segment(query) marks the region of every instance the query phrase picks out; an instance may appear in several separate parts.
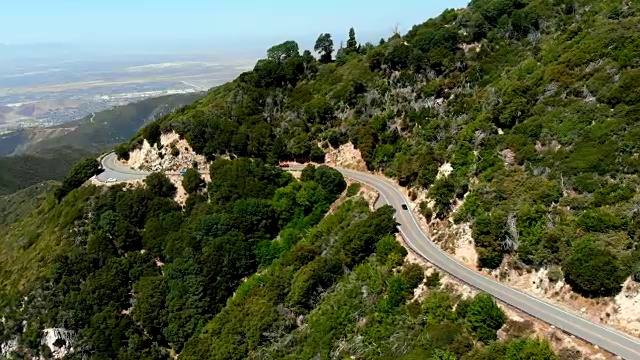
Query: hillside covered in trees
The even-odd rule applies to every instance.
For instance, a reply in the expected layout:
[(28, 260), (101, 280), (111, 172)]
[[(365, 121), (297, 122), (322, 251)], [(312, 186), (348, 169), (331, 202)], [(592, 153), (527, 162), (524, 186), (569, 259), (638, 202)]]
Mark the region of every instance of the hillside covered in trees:
[[(640, 4), (617, 0), (473, 0), (466, 9), (452, 10), (376, 44), (361, 44), (352, 28), (346, 46), (337, 49), (330, 34), (320, 34), (313, 50), (302, 51), (293, 40), (275, 46), (249, 71), (198, 100), (144, 127), (135, 137), (115, 149), (123, 159), (145, 139), (155, 145), (162, 132), (176, 131), (211, 162), (211, 181), (205, 184), (191, 171), (184, 184), (191, 194), (183, 207), (172, 200), (176, 190), (161, 173), (147, 177), (146, 186), (134, 189), (77, 187), (83, 178), (81, 168), (71, 173), (58, 197), (48, 196), (36, 210), (6, 228), (0, 259), (1, 344), (15, 340), (22, 355), (48, 354), (40, 342), (43, 329), (58, 328), (74, 333), (74, 352), (66, 358), (164, 359), (176, 354), (185, 359), (303, 358), (412, 359), (557, 359), (547, 343), (520, 335), (498, 342), (495, 335), (507, 318), (485, 294), (464, 300), (440, 288), (436, 276), (425, 279), (421, 268), (402, 262), (406, 252), (396, 241), (392, 208), (384, 207), (372, 212), (360, 199), (349, 199), (326, 216), (329, 207), (347, 188), (341, 174), (327, 167), (307, 168), (297, 181), (276, 166), (279, 160), (322, 161), (327, 148), (351, 142), (360, 150), (370, 170), (379, 170), (408, 188), (427, 191), (434, 204), (421, 207), (425, 216), (471, 223), (480, 268), (497, 268), (507, 256), (526, 267), (556, 266), (575, 291), (591, 297), (615, 295), (629, 274), (640, 280), (638, 189), (640, 114)], [(424, 298), (412, 300), (413, 290), (424, 280), (430, 289)], [(454, 169), (449, 176), (435, 177), (445, 162)]]
[[(40, 222), (36, 228), (28, 216), (18, 226), (25, 239), (10, 250), (31, 258), (18, 258), (2, 253), (2, 315), (0, 343), (14, 345), (8, 356), (20, 358), (60, 356), (41, 342), (43, 331), (53, 329), (64, 335), (52, 345), (65, 350), (67, 359), (169, 359), (172, 354), (188, 359), (301, 358), (332, 358), (353, 355), (360, 358), (419, 359), (431, 356), (442, 359), (482, 359), (497, 354), (506, 360), (523, 352), (545, 359), (557, 359), (547, 342), (526, 338), (527, 332), (513, 332), (510, 340), (496, 341), (497, 332), (507, 321), (503, 312), (489, 296), (481, 294), (467, 300), (441, 289), (437, 272), (425, 279), (423, 267), (403, 262), (407, 252), (395, 239), (394, 209), (386, 206), (372, 212), (362, 198), (349, 198), (325, 217), (331, 203), (347, 189), (341, 173), (325, 166), (305, 168), (299, 181), (279, 168), (255, 159), (240, 158), (233, 160), (216, 159), (211, 167), (212, 182), (198, 186), (190, 187), (191, 194), (184, 208), (172, 200), (176, 188), (159, 172), (146, 178), (144, 187), (126, 190), (120, 185), (105, 189), (89, 185), (69, 192), (58, 205), (51, 197), (33, 214)], [(425, 280), (430, 289), (426, 298), (411, 301), (414, 289)], [(25, 298), (11, 289), (30, 289)], [(75, 167), (70, 176), (81, 172)]]
[[(195, 150), (211, 159), (224, 154), (258, 157), (270, 163), (280, 160), (323, 160), (322, 147), (335, 147), (350, 141), (360, 150), (370, 170), (379, 170), (408, 187), (428, 190), (436, 205), (423, 208), (427, 218), (453, 216), (457, 222), (471, 222), (481, 268), (497, 268), (508, 253), (525, 266), (561, 266), (568, 282), (579, 292), (590, 297), (615, 294), (628, 274), (640, 274), (640, 252), (636, 252), (640, 227), (637, 192), (640, 159), (636, 134), (640, 132), (639, 78), (640, 40), (636, 35), (640, 25), (640, 6), (627, 1), (497, 0), (473, 0), (466, 9), (445, 11), (441, 16), (414, 27), (406, 35), (396, 34), (377, 45), (359, 44), (352, 28), (346, 46), (335, 51), (330, 34), (321, 34), (315, 46), (319, 61), (291, 40), (271, 48), (252, 71), (241, 74), (237, 80), (213, 91), (205, 98), (166, 117), (117, 150), (122, 157), (145, 137), (153, 143), (161, 131), (175, 130), (186, 138)], [(437, 168), (450, 162), (453, 174), (436, 180)], [(464, 206), (453, 215), (451, 206), (465, 197)], [(586, 268), (601, 269), (586, 276)]]

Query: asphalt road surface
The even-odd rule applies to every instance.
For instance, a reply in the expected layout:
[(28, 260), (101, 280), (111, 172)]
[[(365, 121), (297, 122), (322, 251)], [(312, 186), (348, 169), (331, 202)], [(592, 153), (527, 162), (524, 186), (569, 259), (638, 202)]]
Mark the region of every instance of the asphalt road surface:
[(117, 160), (117, 156), (113, 153), (109, 153), (101, 159), (101, 163), (104, 170), (102, 173), (97, 176), (98, 180), (105, 182), (111, 178), (116, 179), (117, 182), (139, 179), (143, 179), (150, 173), (131, 169), (130, 167), (118, 164), (116, 160)]
[[(340, 168), (336, 168), (346, 177), (369, 185), (377, 190), (381, 194), (377, 205), (390, 204), (396, 211), (396, 218), (399, 223), (399, 230), (406, 242), (414, 251), (445, 272), (474, 287), (490, 294), (499, 300), (533, 316), (577, 337), (581, 338), (627, 360), (640, 360), (640, 339), (635, 338), (618, 331), (584, 319), (573, 313), (511, 288), (490, 279), (458, 262), (432, 242), (427, 234), (423, 232), (411, 211), (402, 209), (402, 204), (408, 203), (407, 199), (398, 189), (397, 185), (385, 178), (366, 173)], [(103, 158), (102, 163), (105, 171), (100, 179), (115, 178), (119, 181), (144, 178), (148, 173), (138, 171), (119, 165), (115, 162), (115, 156), (112, 152)], [(289, 170), (301, 170), (302, 166), (292, 166)]]

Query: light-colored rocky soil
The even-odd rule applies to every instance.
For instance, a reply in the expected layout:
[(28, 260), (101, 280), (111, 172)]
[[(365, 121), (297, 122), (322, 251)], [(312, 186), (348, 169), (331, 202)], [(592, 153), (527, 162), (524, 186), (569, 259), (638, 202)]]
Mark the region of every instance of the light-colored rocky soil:
[[(148, 171), (162, 171), (175, 172), (184, 169), (190, 168), (194, 162), (198, 162), (198, 169), (204, 172), (208, 172), (209, 166), (204, 156), (196, 154), (185, 139), (181, 139), (177, 133), (173, 132), (163, 134), (160, 139), (161, 147), (159, 150), (157, 144), (151, 148), (149, 143), (145, 140), (139, 148), (131, 152), (129, 160), (123, 163), (123, 164), (139, 170)], [(179, 156), (171, 156), (173, 146), (179, 150)]]
[(120, 184), (125, 184), (125, 189), (129, 189), (143, 184), (143, 180), (142, 179), (138, 179), (128, 180), (111, 183), (107, 183), (100, 181), (94, 176), (88, 182), (93, 185), (98, 186), (114, 186)]
[(608, 313), (612, 314), (610, 318), (610, 323), (627, 329), (635, 335), (640, 337), (640, 284), (639, 284), (631, 279), (627, 279), (623, 286), (622, 292), (615, 297), (613, 301), (609, 304), (605, 310), (605, 314)]
[(358, 196), (364, 199), (369, 204), (370, 208), (370, 209), (374, 210), (379, 197), (379, 193), (374, 189), (366, 185), (362, 185), (362, 186), (359, 192), (356, 196)]
[(182, 177), (179, 175), (167, 175), (167, 176), (171, 182), (175, 185), (177, 190), (174, 199), (178, 204), (184, 205), (188, 197), (187, 193), (184, 189), (182, 185)]
[[(182, 175), (166, 175), (177, 188), (176, 195), (174, 198), (175, 201), (181, 205), (184, 205), (188, 197), (187, 193), (184, 189), (182, 185)], [(208, 183), (210, 180), (210, 174), (200, 174), (204, 181)]]
[[(358, 193), (351, 198), (361, 198), (367, 202), (371, 210), (375, 210), (375, 205), (379, 197), (379, 193), (374, 189), (366, 185), (362, 184), (361, 188)], [(346, 189), (341, 197), (336, 200), (331, 206), (329, 212), (330, 213), (334, 212), (339, 206), (345, 202), (350, 198), (346, 197)], [(348, 185), (355, 183), (351, 179), (346, 179)], [(299, 175), (295, 178), (299, 178), (300, 171), (291, 172)]]
[(324, 151), (326, 152), (325, 159), (325, 165), (334, 166), (363, 171), (367, 170), (365, 161), (362, 158), (360, 150), (356, 149), (354, 145), (350, 142), (340, 146), (336, 149), (329, 147)]

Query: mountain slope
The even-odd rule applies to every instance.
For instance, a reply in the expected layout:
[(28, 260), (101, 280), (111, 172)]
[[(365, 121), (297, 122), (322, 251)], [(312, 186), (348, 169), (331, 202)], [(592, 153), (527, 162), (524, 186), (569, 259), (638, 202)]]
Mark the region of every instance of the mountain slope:
[[(315, 144), (335, 147), (350, 140), (361, 152), (370, 169), (379, 170), (419, 193), (426, 189), (433, 205), (423, 207), (426, 214), (441, 219), (454, 216), (457, 222), (470, 222), (479, 257), (478, 267), (492, 269), (500, 266), (507, 255), (525, 266), (562, 266), (566, 279), (577, 292), (590, 297), (617, 294), (624, 279), (639, 267), (637, 193), (640, 149), (635, 137), (640, 130), (638, 87), (640, 41), (635, 35), (640, 26), (639, 4), (614, 1), (475, 0), (462, 10), (451, 10), (412, 29), (404, 37), (398, 34), (376, 46), (365, 44), (339, 49), (335, 61), (315, 61), (308, 52), (301, 55), (288, 43), (274, 46), (252, 71), (240, 75), (236, 81), (211, 92), (206, 98), (160, 120), (155, 128), (172, 129), (183, 135), (194, 149), (212, 159), (221, 154), (261, 157), (267, 161), (321, 159), (324, 154)], [(128, 144), (118, 148), (121, 157), (146, 137), (153, 142), (153, 131), (142, 132)], [(593, 260), (586, 268), (609, 264), (599, 273), (588, 274), (577, 265), (584, 256)], [(450, 175), (437, 178), (438, 169), (446, 163), (454, 169)], [(464, 199), (464, 205), (453, 215), (450, 210)]]
[(63, 178), (74, 163), (85, 157), (94, 155), (96, 154), (82, 149), (68, 148), (59, 148), (57, 149), (51, 149), (50, 153), (45, 157), (29, 155), (24, 155), (12, 157), (0, 157), (0, 191), (0, 195), (10, 194), (16, 191), (47, 180), (59, 180)]
[[(73, 358), (166, 359), (175, 354), (188, 359), (288, 358), (295, 359), (361, 358), (382, 359), (556, 359), (547, 342), (525, 337), (533, 330), (517, 322), (505, 342), (496, 339), (507, 318), (497, 305), (485, 294), (464, 300), (440, 285), (437, 274), (425, 279), (424, 269), (404, 262), (407, 252), (397, 243), (392, 209), (385, 207), (372, 212), (360, 199), (344, 200), (325, 215), (347, 186), (341, 175), (328, 167), (306, 168), (297, 181), (275, 166), (279, 160), (322, 161), (325, 149), (350, 142), (361, 152), (369, 168), (395, 178), (414, 195), (427, 194), (422, 210), (424, 217), (470, 223), (482, 268), (495, 268), (509, 259), (518, 267), (557, 266), (576, 292), (598, 298), (617, 293), (623, 280), (638, 270), (638, 144), (634, 137), (640, 128), (638, 89), (640, 4), (613, 1), (571, 0), (473, 0), (466, 9), (452, 10), (378, 44), (358, 44), (354, 30), (346, 47), (333, 54), (329, 33), (318, 37), (319, 61), (290, 41), (274, 46), (252, 71), (208, 93), (206, 97), (150, 123), (116, 151), (122, 158), (146, 140), (154, 147), (163, 131), (176, 131), (212, 162), (206, 186), (192, 170), (191, 192), (183, 208), (173, 200), (177, 188), (163, 174), (151, 174), (139, 188), (80, 186), (57, 203), (49, 195), (34, 212), (12, 225), (0, 242), (0, 308), (5, 319), (0, 340), (31, 356), (71, 347), (67, 341), (42, 348), (40, 339), (45, 329), (60, 329), (73, 334)], [(80, 184), (79, 171), (74, 171), (68, 184)], [(420, 283), (429, 290), (414, 292)]]
[(37, 208), (46, 197), (55, 187), (56, 183), (52, 181), (49, 181), (34, 185), (9, 195), (0, 196), (0, 227), (1, 229), (4, 225), (13, 224), (30, 214), (35, 208)]
[(21, 144), (27, 141), (27, 137), (25, 131), (16, 131), (6, 134), (0, 135), (0, 156), (6, 156), (11, 154), (15, 149), (17, 147)]

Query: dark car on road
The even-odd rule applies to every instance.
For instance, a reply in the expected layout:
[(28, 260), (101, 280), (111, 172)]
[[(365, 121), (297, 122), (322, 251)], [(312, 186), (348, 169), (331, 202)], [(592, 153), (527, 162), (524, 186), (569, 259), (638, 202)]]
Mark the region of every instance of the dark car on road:
[(403, 210), (408, 210), (408, 206), (406, 204), (402, 204), (401, 206)]

